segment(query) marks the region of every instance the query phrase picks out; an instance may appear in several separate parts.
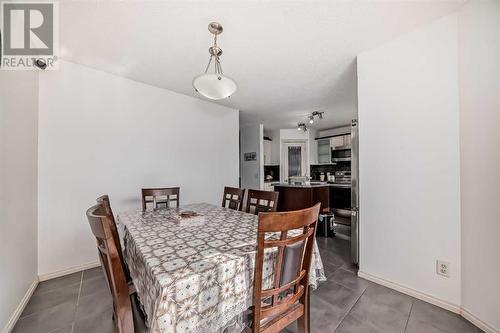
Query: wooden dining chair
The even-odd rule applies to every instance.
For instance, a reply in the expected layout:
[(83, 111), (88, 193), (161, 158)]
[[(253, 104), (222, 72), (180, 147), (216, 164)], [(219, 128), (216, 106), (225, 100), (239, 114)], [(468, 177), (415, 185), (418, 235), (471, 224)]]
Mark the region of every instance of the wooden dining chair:
[[(296, 211), (272, 213), (260, 213), (259, 215), (254, 285), (253, 333), (278, 333), (297, 319), (300, 333), (310, 333), (309, 312), (309, 273), (311, 265), (314, 239), (320, 207), (320, 202), (313, 207)], [(274, 275), (271, 288), (263, 289), (263, 276), (264, 254), (268, 248), (277, 248)], [(301, 233), (292, 235), (288, 232), (295, 229), (300, 229)], [(272, 234), (276, 237), (265, 237)]]
[(145, 321), (137, 296), (133, 288), (129, 288), (120, 258), (118, 245), (115, 242), (110, 226), (112, 223), (105, 207), (101, 204), (98, 204), (89, 208), (86, 213), (92, 232), (96, 239), (99, 258), (104, 269), (107, 280), (110, 287), (113, 299), (114, 317), (118, 333), (143, 333), (147, 332)]
[(224, 207), (235, 210), (240, 211), (241, 211), (245, 192), (245, 189), (235, 188), (226, 186), (224, 189), (223, 197), (222, 202), (222, 207)]
[(152, 203), (154, 208), (160, 208), (158, 207), (164, 204), (166, 208), (170, 208), (170, 202), (175, 201), (176, 203), (176, 207), (179, 207), (180, 193), (180, 187), (172, 187), (168, 188), (143, 188), (141, 192), (142, 192), (142, 208), (144, 212), (147, 208), (147, 204)]
[(108, 195), (102, 195), (96, 199), (96, 202), (102, 206), (109, 219), (108, 220), (110, 224), (110, 230), (112, 234), (115, 244), (117, 244), (118, 253), (120, 257), (120, 260), (123, 266), (127, 281), (130, 283), (132, 280), (130, 276), (129, 270), (123, 256), (123, 252), (121, 246), (120, 238), (117, 225), (114, 216), (113, 212), (111, 208), (109, 197)]
[(253, 190), (249, 189), (247, 197), (246, 210), (244, 210), (248, 213), (252, 213), (257, 215), (261, 212), (275, 212), (277, 209), (277, 205), (279, 193), (277, 192), (269, 191)]

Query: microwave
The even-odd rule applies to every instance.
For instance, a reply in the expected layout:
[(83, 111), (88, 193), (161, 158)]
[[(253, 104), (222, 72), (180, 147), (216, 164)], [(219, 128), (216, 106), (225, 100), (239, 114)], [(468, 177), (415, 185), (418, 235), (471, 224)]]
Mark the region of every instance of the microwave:
[(337, 147), (339, 148), (333, 149), (331, 151), (331, 161), (334, 162), (347, 161), (351, 161), (351, 151), (350, 147), (348, 148), (343, 148)]

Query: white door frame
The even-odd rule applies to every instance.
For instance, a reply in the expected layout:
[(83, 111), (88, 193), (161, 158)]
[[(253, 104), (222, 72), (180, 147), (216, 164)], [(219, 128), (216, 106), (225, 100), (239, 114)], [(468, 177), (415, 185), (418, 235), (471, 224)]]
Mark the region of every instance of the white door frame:
[(282, 160), (280, 171), (280, 182), (288, 182), (288, 147), (295, 146), (300, 146), (302, 151), (301, 158), (301, 163), (302, 175), (305, 176), (309, 175), (309, 169), (308, 171), (309, 161), (308, 144), (308, 140), (304, 139), (305, 140), (281, 140), (281, 162)]

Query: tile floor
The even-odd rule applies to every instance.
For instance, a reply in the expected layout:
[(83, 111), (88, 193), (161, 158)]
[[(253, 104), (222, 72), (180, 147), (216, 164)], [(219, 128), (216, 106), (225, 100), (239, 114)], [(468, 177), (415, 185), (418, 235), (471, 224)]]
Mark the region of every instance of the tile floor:
[[(417, 332), (428, 333), (478, 333), (483, 332), (457, 315), (392, 290), (357, 277), (355, 273), (355, 268), (350, 265), (348, 242), (337, 239), (317, 238), (328, 280), (312, 293), (311, 302), (311, 332), (316, 333), (383, 333), (402, 332), (413, 333)], [(114, 332), (111, 297), (101, 269), (97, 268), (46, 281), (40, 283), (15, 327), (12, 333), (103, 333)], [(295, 323), (286, 329), (287, 333), (297, 333)]]

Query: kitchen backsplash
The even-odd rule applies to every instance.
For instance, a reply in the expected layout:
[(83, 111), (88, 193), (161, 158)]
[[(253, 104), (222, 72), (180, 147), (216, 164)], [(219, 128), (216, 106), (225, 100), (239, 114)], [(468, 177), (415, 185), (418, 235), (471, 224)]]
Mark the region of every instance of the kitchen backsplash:
[(325, 174), (325, 179), (328, 172), (333, 175), (336, 171), (350, 171), (351, 169), (351, 163), (349, 162), (337, 162), (337, 164), (319, 164), (311, 165), (310, 168), (310, 174), (313, 180), (320, 180), (320, 174), (323, 173)]

